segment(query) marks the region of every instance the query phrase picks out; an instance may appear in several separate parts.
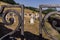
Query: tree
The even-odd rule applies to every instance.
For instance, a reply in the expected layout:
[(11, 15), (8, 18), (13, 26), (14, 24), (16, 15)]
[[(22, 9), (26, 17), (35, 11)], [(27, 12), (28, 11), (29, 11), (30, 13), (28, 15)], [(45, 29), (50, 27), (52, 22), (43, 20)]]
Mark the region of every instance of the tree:
[(43, 14), (46, 14), (50, 12), (57, 11), (56, 8), (49, 8), (47, 9), (42, 11)]
[(17, 3), (13, 0), (0, 0), (1, 1), (11, 4), (15, 4)]
[(38, 12), (38, 8), (30, 7), (31, 6), (27, 7), (25, 6), (26, 9), (29, 9), (33, 11)]

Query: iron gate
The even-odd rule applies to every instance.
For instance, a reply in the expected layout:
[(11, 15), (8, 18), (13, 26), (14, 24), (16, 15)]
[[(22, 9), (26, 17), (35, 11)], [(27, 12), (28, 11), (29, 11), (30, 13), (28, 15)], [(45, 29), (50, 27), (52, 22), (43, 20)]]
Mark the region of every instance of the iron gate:
[[(53, 14), (57, 14), (60, 15), (60, 13), (57, 11), (49, 13), (43, 18), (42, 17), (42, 8), (60, 8), (60, 5), (40, 5), (39, 8), (40, 9), (39, 12), (39, 34), (41, 35), (38, 35), (42, 37), (42, 27), (44, 29), (45, 33), (47, 33), (49, 37), (53, 39), (54, 40), (56, 40), (53, 36), (49, 34), (44, 26), (44, 24), (47, 18)], [(24, 36), (24, 5), (14, 6), (12, 5), (8, 6), (4, 5), (6, 6), (3, 6), (3, 8), (1, 12), (2, 14), (5, 7), (8, 7), (6, 8), (11, 7), (21, 7), (21, 15), (19, 14), (16, 13), (18, 12), (15, 12), (16, 16), (17, 14), (19, 19), (19, 23), (20, 22), (18, 27), (13, 31), (8, 33), (8, 34), (5, 35), (0, 38), (1, 40), (5, 37), (9, 35), (11, 35), (18, 30), (19, 30), (19, 29), (21, 25), (21, 35)], [(11, 18), (10, 17), (10, 23), (7, 22), (5, 18), (8, 13), (6, 13), (2, 15), (3, 21), (3, 22), (5, 25), (9, 25), (13, 24), (11, 21), (15, 19)], [(54, 22), (53, 21), (53, 26), (55, 26)], [(10, 12), (9, 9), (8, 12)], [(11, 11), (13, 11), (12, 9)]]
[[(46, 4), (46, 5), (45, 4), (39, 6), (39, 9), (40, 9), (39, 11), (41, 12), (38, 13), (41, 15), (39, 17), (40, 19), (39, 20), (40, 20), (40, 24), (39, 25), (40, 28), (39, 28), (40, 29), (40, 34), (42, 36), (42, 28), (46, 34), (48, 34), (48, 37), (50, 37), (52, 40), (57, 40), (57, 38), (53, 37), (50, 33), (48, 33), (48, 31), (47, 31), (44, 23), (45, 23), (46, 19), (48, 19), (51, 15), (56, 14), (60, 15), (60, 12), (58, 11), (51, 12), (47, 14), (42, 18), (42, 8), (60, 8), (60, 5), (56, 5), (55, 3), (54, 5), (51, 4), (51, 5), (48, 5)], [(51, 20), (52, 22), (51, 22), (52, 24), (51, 24), (55, 29), (60, 31), (60, 27), (57, 27), (57, 25), (59, 25), (59, 23), (57, 22), (58, 20), (55, 20), (55, 19), (54, 20)], [(57, 19), (57, 18), (56, 18)], [(60, 20), (60, 19), (59, 20)], [(54, 20), (55, 20), (55, 21)]]
[[(1, 15), (4, 25), (8, 25), (8, 26), (13, 24), (15, 20), (14, 20), (14, 18), (11, 17), (11, 18), (9, 18), (10, 19), (6, 18), (9, 14), (10, 13), (10, 16), (12, 16), (12, 14), (11, 14), (13, 12), (14, 15), (18, 18), (18, 21), (19, 23), (18, 24), (17, 27), (14, 30), (6, 34), (0, 38), (0, 40), (3, 40), (6, 36), (9, 36), (12, 37), (11, 35), (14, 34), (17, 31), (19, 30), (20, 31), (21, 30), (21, 35), (22, 35), (22, 37), (24, 36), (24, 5), (2, 5), (2, 9), (1, 10), (0, 13), (2, 13), (2, 16)], [(12, 8), (12, 7), (17, 7), (18, 8), (18, 7), (21, 8), (21, 13), (18, 13), (17, 11), (14, 10), (8, 10), (4, 12), (4, 10), (5, 8)], [(13, 38), (10, 39), (13, 40)], [(9, 20), (7, 21), (7, 19)], [(8, 21), (10, 21), (8, 22)], [(11, 12), (11, 13), (10, 13)]]

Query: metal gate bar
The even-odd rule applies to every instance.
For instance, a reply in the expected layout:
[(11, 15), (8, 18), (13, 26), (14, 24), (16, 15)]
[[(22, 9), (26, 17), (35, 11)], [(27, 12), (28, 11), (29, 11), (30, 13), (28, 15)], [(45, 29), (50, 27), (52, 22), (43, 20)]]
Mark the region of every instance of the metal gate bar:
[(21, 12), (22, 14), (21, 13), (22, 21), (21, 32), (22, 37), (21, 40), (24, 40), (24, 5), (20, 6), (23, 8), (21, 8)]
[(51, 5), (47, 4), (43, 4), (39, 6), (39, 33), (42, 38), (42, 29), (43, 25), (41, 24), (43, 24), (42, 19), (42, 8), (60, 8), (60, 5), (58, 4), (49, 4)]
[[(24, 40), (24, 5), (2, 5), (3, 8), (7, 8), (16, 7), (20, 7), (21, 9), (21, 15), (20, 15), (22, 18), (22, 22), (21, 29), (21, 33), (22, 37), (21, 40)], [(2, 38), (11, 34), (10, 33), (7, 34), (0, 39), (4, 39)], [(14, 31), (11, 33), (12, 35), (14, 32)], [(2, 12), (3, 14), (4, 9)]]

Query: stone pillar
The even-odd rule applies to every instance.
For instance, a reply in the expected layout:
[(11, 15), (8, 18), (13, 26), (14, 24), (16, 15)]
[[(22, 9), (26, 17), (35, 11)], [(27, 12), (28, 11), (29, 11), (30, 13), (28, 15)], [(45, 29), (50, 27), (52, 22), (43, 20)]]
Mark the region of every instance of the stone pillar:
[(30, 20), (30, 24), (34, 24), (34, 15), (32, 13)]
[(39, 16), (37, 12), (35, 18), (37, 19)]

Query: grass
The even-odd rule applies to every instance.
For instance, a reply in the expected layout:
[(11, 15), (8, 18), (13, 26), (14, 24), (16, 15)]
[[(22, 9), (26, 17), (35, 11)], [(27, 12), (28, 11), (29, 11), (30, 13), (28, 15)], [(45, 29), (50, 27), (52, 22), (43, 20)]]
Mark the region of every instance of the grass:
[[(27, 31), (33, 34), (38, 35), (39, 35), (39, 21), (37, 20), (36, 19), (34, 24), (30, 24), (29, 22), (30, 18), (26, 17), (28, 18), (24, 18), (25, 22), (24, 27), (24, 31)], [(48, 31), (50, 33), (55, 36), (56, 34), (58, 34), (51, 26), (47, 21), (45, 24)], [(16, 24), (18, 23), (16, 23), (10, 27), (11, 26), (5, 26), (8, 28), (12, 28), (13, 31), (15, 28), (15, 24)], [(43, 33), (43, 37), (49, 39), (51, 38), (47, 37), (47, 34), (44, 33), (44, 30)], [(57, 35), (56, 37), (60, 40), (60, 35)], [(0, 19), (2, 22), (1, 18)], [(52, 32), (52, 30), (53, 30), (53, 31)], [(18, 39), (19, 39), (19, 38), (18, 37)]]
[(24, 26), (26, 32), (27, 31), (28, 31), (34, 34), (38, 35), (39, 33), (39, 23), (36, 19), (34, 24), (30, 24), (29, 21), (29, 17), (27, 21), (27, 18), (25, 18), (25, 22), (26, 22)]
[(60, 40), (60, 34), (55, 36), (59, 39), (57, 40)]
[[(23, 18), (25, 19), (24, 30), (24, 31), (28, 31), (32, 33), (32, 34), (39, 35), (39, 21), (37, 20), (36, 19), (34, 24), (30, 24), (29, 22), (30, 18)], [(57, 36), (56, 37), (60, 40), (60, 35), (56, 32), (57, 31), (53, 29), (50, 24), (46, 22), (46, 27), (49, 33), (53, 34), (51, 35), (56, 35), (57, 33)], [(28, 9), (24, 9), (24, 13), (31, 13), (34, 12)], [(10, 29), (14, 30), (16, 26), (14, 25), (18, 23), (15, 23), (15, 24), (10, 27), (11, 26), (5, 26), (8, 28), (12, 28)], [(49, 37), (47, 37), (47, 33), (46, 35), (43, 30), (43, 37), (49, 39)], [(19, 8), (14, 8), (12, 9), (17, 10), (19, 12), (22, 10)], [(13, 8), (7, 8), (5, 10), (11, 9)], [(0, 22), (2, 22), (2, 18), (0, 18)], [(6, 4), (2, 4), (0, 5), (4, 5)], [(43, 14), (43, 16), (44, 16), (44, 15)], [(52, 32), (52, 30), (53, 30), (53, 31)], [(18, 38), (18, 40), (19, 40), (19, 39)]]

